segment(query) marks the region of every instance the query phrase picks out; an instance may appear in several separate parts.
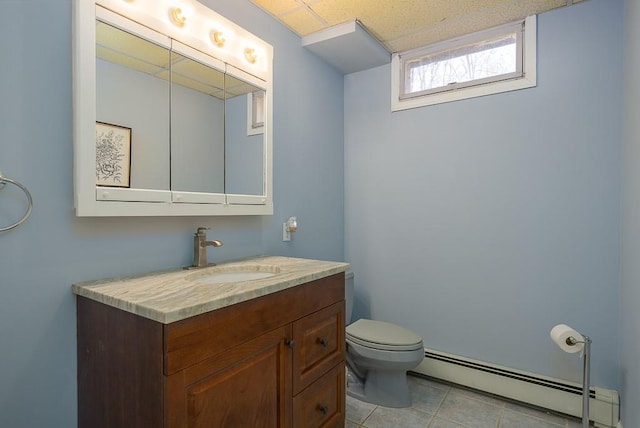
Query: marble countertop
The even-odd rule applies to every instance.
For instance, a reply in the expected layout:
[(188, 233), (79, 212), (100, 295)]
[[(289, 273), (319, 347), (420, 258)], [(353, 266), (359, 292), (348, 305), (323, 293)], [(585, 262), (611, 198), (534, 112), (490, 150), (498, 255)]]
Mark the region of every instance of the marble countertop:
[[(184, 269), (152, 273), (138, 276), (91, 281), (75, 284), (71, 288), (75, 294), (133, 313), (162, 323), (167, 324), (289, 288), (311, 281), (346, 271), (350, 265), (346, 263), (274, 256), (265, 256), (239, 261), (223, 263), (214, 266), (191, 270)], [(206, 283), (200, 280), (212, 274), (225, 272), (269, 272), (275, 274), (270, 277), (230, 283)]]

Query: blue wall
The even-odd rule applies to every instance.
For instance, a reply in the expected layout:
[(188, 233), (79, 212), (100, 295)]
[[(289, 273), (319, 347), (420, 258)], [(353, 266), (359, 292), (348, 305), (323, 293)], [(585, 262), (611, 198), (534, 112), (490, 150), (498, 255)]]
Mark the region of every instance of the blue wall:
[(619, 387), (619, 301), (620, 153), (622, 125), (622, 1), (593, 0), (541, 14), (538, 19), (538, 84), (535, 88), (394, 113), (390, 112), (390, 66), (386, 66), (345, 76), (345, 207), (346, 255), (354, 270), (357, 301), (356, 315), (401, 323), (423, 335), (426, 347), (533, 372), (581, 382), (582, 369), (579, 357), (561, 352), (549, 338), (549, 330), (557, 323), (568, 323), (593, 338), (592, 382), (611, 389)]
[[(76, 386), (75, 303), (69, 287), (73, 282), (139, 273), (190, 264), (192, 256), (192, 234), (198, 225), (211, 226), (210, 237), (224, 241), (223, 247), (210, 251), (210, 260), (216, 261), (259, 254), (276, 254), (336, 260), (343, 260), (343, 76), (300, 47), (300, 40), (246, 0), (207, 0), (202, 2), (271, 43), (275, 47), (274, 118), (275, 215), (271, 217), (207, 218), (144, 218), (81, 219), (74, 216), (72, 187), (71, 0), (3, 0), (3, 12), (12, 17), (0, 29), (4, 59), (0, 63), (0, 171), (28, 186), (34, 197), (34, 212), (23, 226), (0, 236), (0, 426), (18, 428), (76, 426)], [(8, 186), (0, 192), (0, 226), (19, 217), (24, 208), (20, 193)], [(289, 215), (297, 215), (301, 226), (291, 243), (282, 243), (282, 223)]]
[(640, 426), (640, 408), (637, 404), (640, 400), (640, 317), (640, 265), (638, 261), (640, 257), (640, 123), (637, 118), (640, 107), (640, 84), (637, 79), (640, 74), (640, 29), (637, 24), (640, 20), (640, 3), (635, 0), (625, 0), (625, 119), (624, 134), (622, 200), (622, 239), (621, 314), (621, 382), (622, 420), (626, 427)]

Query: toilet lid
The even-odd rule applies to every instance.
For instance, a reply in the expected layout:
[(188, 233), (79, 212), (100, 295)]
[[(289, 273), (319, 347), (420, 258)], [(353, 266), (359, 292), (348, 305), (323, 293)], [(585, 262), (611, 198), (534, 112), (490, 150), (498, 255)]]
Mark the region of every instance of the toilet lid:
[(422, 337), (414, 332), (403, 327), (390, 323), (365, 319), (361, 319), (346, 327), (346, 335), (347, 339), (364, 346), (377, 349), (388, 350), (414, 350), (423, 348)]

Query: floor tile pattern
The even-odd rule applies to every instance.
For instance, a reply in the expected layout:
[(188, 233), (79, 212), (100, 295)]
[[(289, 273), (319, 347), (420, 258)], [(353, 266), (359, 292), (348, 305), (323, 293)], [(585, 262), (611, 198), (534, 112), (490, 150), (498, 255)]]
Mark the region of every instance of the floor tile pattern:
[(346, 421), (345, 428), (581, 428), (581, 420), (565, 415), (557, 414), (513, 402), (453, 385), (438, 382), (431, 379), (410, 375), (409, 379), (412, 401), (412, 407), (398, 409), (379, 406), (357, 400), (351, 397), (347, 397)]

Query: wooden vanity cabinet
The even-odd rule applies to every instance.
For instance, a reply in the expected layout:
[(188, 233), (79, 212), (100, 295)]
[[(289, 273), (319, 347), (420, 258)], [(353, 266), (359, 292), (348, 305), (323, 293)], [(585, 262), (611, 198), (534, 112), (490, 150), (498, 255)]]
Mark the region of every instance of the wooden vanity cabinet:
[(78, 427), (165, 427), (169, 428), (238, 427), (343, 427), (345, 414), (344, 272), (170, 324), (163, 324), (78, 296)]

